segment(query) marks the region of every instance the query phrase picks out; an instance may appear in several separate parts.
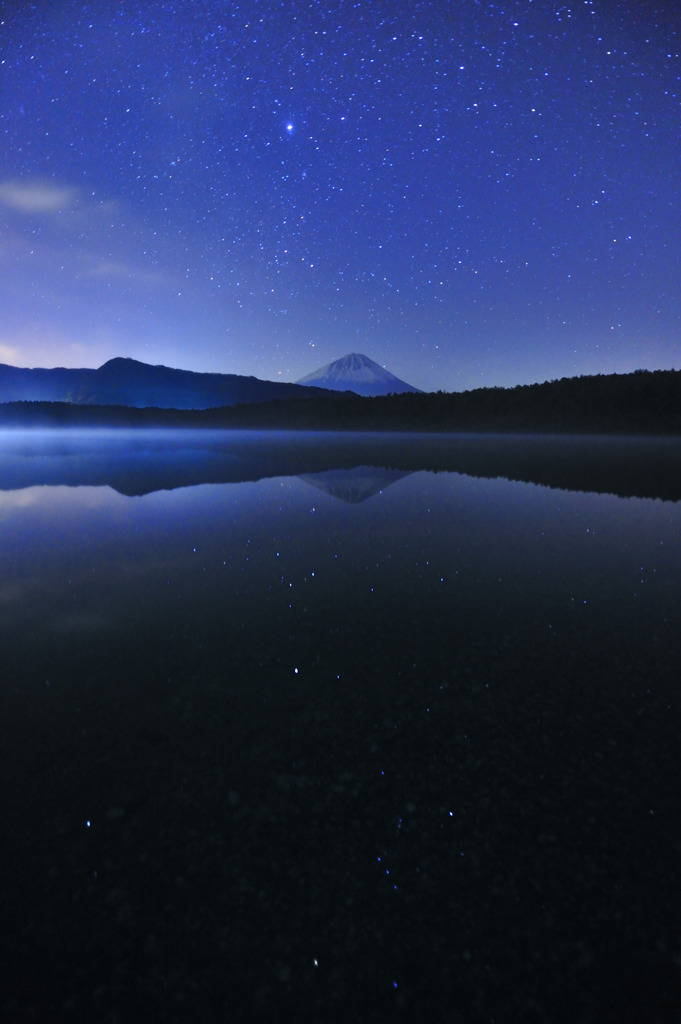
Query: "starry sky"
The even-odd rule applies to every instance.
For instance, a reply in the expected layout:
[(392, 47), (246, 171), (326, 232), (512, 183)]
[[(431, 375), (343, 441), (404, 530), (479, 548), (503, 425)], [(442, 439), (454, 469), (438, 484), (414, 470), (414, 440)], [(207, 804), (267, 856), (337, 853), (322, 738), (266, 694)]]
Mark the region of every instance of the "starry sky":
[(0, 361), (22, 366), (96, 366), (117, 355), (186, 368), (292, 381), (349, 352), (361, 352), (423, 390), (515, 385), (573, 375), (681, 367), (681, 7), (651, 0), (404, 0), (211, 0), (8, 2), (0, 6)]

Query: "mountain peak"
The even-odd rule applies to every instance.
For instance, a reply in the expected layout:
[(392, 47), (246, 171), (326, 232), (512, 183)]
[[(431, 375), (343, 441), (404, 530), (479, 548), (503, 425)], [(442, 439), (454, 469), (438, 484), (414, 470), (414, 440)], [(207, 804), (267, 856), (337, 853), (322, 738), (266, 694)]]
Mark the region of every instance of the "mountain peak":
[(145, 363), (129, 357), (113, 357), (96, 369), (83, 368), (27, 369), (0, 365), (0, 403), (19, 401), (43, 401), (85, 404), (184, 409), (204, 409), (248, 403), (259, 403), (288, 398), (312, 398), (316, 396), (310, 389), (285, 382), (262, 381), (257, 378), (232, 374), (204, 373)]
[(105, 367), (120, 366), (132, 366), (149, 365), (131, 357), (123, 356), (118, 356), (110, 358), (98, 368), (103, 370)]
[(412, 392), (417, 393), (418, 389), (398, 378), (366, 355), (359, 353), (350, 353), (322, 367), (310, 374), (300, 379), (296, 383), (308, 386), (314, 386), (339, 391), (349, 390), (364, 396), (376, 396), (394, 393)]

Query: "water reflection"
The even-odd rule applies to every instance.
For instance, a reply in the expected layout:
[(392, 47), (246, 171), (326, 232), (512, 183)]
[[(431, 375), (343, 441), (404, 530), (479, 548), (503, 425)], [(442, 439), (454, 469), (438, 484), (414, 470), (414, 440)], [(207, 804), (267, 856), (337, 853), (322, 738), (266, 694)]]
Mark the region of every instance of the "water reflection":
[[(0, 1009), (7, 1019), (218, 1019), (226, 1006), (235, 1019), (335, 1019), (395, 1020), (480, 1020), (616, 1020), (640, 1002), (648, 1020), (681, 1006), (678, 983), (679, 717), (677, 673), (681, 650), (681, 504), (555, 489), (485, 476), (495, 460), (530, 459), (514, 442), (426, 445), (423, 440), (371, 438), (369, 455), (356, 439), (279, 438), (217, 437), (196, 433), (185, 439), (135, 434), (121, 453), (118, 437), (19, 438), (3, 449), (0, 502), (1, 734), (7, 785), (4, 795), (4, 928), (12, 937)], [(460, 468), (473, 450), (481, 476), (439, 471), (451, 456)], [(568, 447), (557, 445), (552, 472), (575, 471)], [(254, 473), (259, 480), (206, 482), (207, 478)]]
[(313, 474), (300, 475), (301, 480), (349, 504), (359, 503), (367, 500), (408, 475), (405, 471), (368, 466), (360, 466), (355, 468), (325, 471)]
[(514, 435), (412, 435), (291, 432), (193, 431), (139, 430), (0, 431), (0, 490), (25, 488), (34, 485), (109, 486), (128, 496), (203, 483), (246, 482), (274, 476), (307, 476), (368, 466), (406, 473), (423, 470), (522, 480), (564, 489), (673, 500), (681, 500), (681, 438), (557, 437)]

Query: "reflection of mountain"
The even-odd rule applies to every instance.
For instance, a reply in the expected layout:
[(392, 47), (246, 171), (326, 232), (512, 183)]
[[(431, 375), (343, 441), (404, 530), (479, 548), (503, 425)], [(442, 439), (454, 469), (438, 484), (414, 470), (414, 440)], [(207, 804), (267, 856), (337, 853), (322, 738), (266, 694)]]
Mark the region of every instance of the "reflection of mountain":
[(409, 471), (396, 470), (372, 466), (359, 466), (352, 469), (340, 469), (311, 474), (300, 475), (301, 480), (324, 491), (334, 497), (351, 504), (361, 503), (408, 475)]
[(254, 481), (264, 477), (324, 474), (370, 466), (383, 467), (380, 472), (405, 474), (421, 470), (453, 472), (482, 477), (502, 477), (571, 490), (605, 492), (619, 495), (681, 500), (681, 438), (568, 437), (492, 435), (369, 434), (260, 431), (160, 430), (68, 430), (0, 431), (0, 489), (11, 490), (37, 485), (108, 485), (129, 496), (196, 484)]

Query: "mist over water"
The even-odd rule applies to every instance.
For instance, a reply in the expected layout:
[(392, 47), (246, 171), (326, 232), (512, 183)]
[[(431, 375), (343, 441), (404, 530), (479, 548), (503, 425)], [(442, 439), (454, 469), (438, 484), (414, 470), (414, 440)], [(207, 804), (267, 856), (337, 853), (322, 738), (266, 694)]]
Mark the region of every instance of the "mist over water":
[(8, 878), (2, 906), (13, 982), (1, 998), (4, 1012), (140, 1019), (161, 1010), (164, 1020), (213, 1019), (220, 1008), (272, 1019), (284, 1009), (302, 1019), (442, 1019), (611, 1020), (639, 1001), (653, 1020), (681, 1004), (677, 959), (678, 852), (681, 847), (677, 679), (681, 642), (681, 503), (565, 490), (500, 478), (418, 469), (418, 452), (433, 466), (461, 456), (459, 441), (394, 439), (377, 460), (382, 439), (328, 439), (179, 435), (109, 435), (5, 437), (0, 453), (0, 621), (3, 640), (2, 721)]

